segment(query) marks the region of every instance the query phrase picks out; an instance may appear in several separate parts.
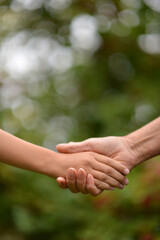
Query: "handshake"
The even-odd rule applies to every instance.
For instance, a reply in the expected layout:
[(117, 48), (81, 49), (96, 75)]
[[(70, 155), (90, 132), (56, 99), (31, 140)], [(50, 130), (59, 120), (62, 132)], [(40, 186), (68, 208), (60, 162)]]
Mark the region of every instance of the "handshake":
[(112, 190), (115, 188), (123, 189), (126, 184), (127, 186), (129, 182), (126, 177), (132, 169), (141, 163), (147, 160), (160, 154), (160, 117), (147, 125), (128, 135), (123, 137), (115, 137), (93, 138), (80, 142), (76, 143), (62, 144), (57, 145), (57, 150), (61, 153), (75, 153), (80, 155), (76, 155), (79, 159), (77, 166), (73, 168), (70, 168), (67, 170), (66, 177), (58, 177), (57, 182), (60, 187), (64, 189), (69, 188), (71, 192), (75, 193), (80, 192), (85, 194), (88, 193), (95, 196), (99, 194), (104, 190)]
[[(70, 168), (67, 170), (66, 177), (58, 177), (57, 180), (59, 186), (64, 189), (69, 188), (71, 192), (76, 193), (80, 192), (84, 194), (90, 193), (92, 195), (96, 196), (100, 194), (103, 190), (114, 190), (114, 188), (123, 189), (126, 184), (127, 186), (129, 182), (126, 177), (129, 173), (135, 166), (137, 164), (137, 160), (138, 154), (131, 148), (131, 143), (127, 137), (106, 137), (102, 138), (92, 138), (79, 143), (59, 144), (56, 149), (61, 153), (73, 153), (69, 156), (73, 156), (78, 165), (74, 168)], [(77, 157), (79, 159), (77, 162)]]
[(160, 117), (159, 117), (147, 125), (128, 135), (123, 137), (115, 137), (93, 138), (78, 143), (60, 144), (57, 147), (58, 153), (22, 140), (0, 129), (0, 162), (5, 163), (20, 168), (47, 175), (53, 178), (57, 178), (58, 185), (62, 188), (69, 188), (73, 193), (80, 192), (85, 194), (88, 193), (95, 196), (99, 194), (104, 190), (112, 190), (115, 188), (123, 189), (129, 182), (126, 177), (132, 169), (141, 163), (151, 158), (160, 154)]

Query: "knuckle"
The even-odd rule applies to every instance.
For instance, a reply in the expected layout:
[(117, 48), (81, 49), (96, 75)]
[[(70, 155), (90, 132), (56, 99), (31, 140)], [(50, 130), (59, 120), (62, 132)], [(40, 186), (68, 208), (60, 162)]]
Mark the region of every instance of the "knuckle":
[(91, 138), (89, 144), (91, 148), (94, 148), (94, 140), (92, 139)]
[(107, 178), (108, 178), (106, 174), (103, 173), (101, 176), (101, 179), (103, 182), (107, 180)]
[(89, 138), (87, 141), (86, 139), (83, 143), (85, 147), (85, 151), (89, 151), (91, 147), (91, 144)]
[(90, 138), (84, 141), (84, 142), (90, 145), (90, 144), (93, 140), (93, 138)]
[(85, 141), (85, 145), (89, 150), (94, 149), (95, 145), (95, 140), (94, 142), (95, 138), (90, 138), (86, 140)]
[(113, 173), (113, 170), (110, 168), (107, 169), (107, 173), (110, 177)]
[(103, 186), (103, 190), (110, 190), (110, 186), (106, 184), (104, 185)]
[(74, 151), (75, 150), (75, 146), (71, 145), (72, 146), (69, 146), (70, 151)]
[(102, 187), (102, 183), (99, 181), (96, 185), (96, 187), (100, 189)]
[(110, 188), (111, 187), (107, 184), (105, 184), (101, 182), (100, 181), (97, 185), (97, 188), (103, 190), (101, 189), (105, 190), (109, 190)]
[(111, 160), (107, 158), (107, 160), (106, 158), (107, 164), (111, 166), (112, 165), (112, 161)]

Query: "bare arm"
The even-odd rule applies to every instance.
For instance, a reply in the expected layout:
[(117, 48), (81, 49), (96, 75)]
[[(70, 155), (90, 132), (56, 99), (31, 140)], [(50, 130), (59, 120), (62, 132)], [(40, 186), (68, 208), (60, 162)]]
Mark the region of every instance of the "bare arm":
[(130, 146), (131, 150), (132, 150), (136, 153), (137, 157), (134, 164), (135, 166), (143, 162), (160, 154), (160, 117), (139, 129), (128, 135), (124, 137), (125, 142), (127, 142)]
[(0, 130), (0, 161), (7, 164), (20, 168), (40, 173), (45, 174), (47, 174), (48, 170), (48, 166), (52, 164), (55, 167), (52, 170), (53, 177), (59, 176), (57, 174), (58, 170), (56, 166), (56, 159), (58, 155), (58, 153), (52, 151), (47, 149), (30, 143), (16, 137), (2, 130)]

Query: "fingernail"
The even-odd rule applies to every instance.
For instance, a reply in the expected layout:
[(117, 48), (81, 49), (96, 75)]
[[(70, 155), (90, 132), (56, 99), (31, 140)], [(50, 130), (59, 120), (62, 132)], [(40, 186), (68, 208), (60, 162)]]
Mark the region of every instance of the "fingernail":
[(127, 179), (125, 179), (124, 182), (125, 185), (128, 185), (129, 184), (129, 180)]
[(124, 174), (127, 174), (125, 175), (129, 174), (129, 169), (125, 168), (127, 169), (124, 169)]
[(124, 185), (120, 184), (119, 187), (121, 189), (125, 188), (124, 187)]
[(112, 187), (110, 187), (110, 191), (113, 191), (115, 189)]

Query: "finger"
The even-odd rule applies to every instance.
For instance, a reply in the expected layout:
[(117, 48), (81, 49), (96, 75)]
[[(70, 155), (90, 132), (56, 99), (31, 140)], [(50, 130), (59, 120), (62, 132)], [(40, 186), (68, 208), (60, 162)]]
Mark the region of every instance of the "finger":
[[(118, 184), (127, 185), (129, 183), (128, 179), (122, 174), (120, 173), (115, 169), (105, 164), (98, 162), (94, 162), (94, 170), (95, 170), (102, 173), (106, 176), (108, 176), (115, 180), (117, 180), (115, 181), (120, 183)], [(117, 187), (117, 185), (113, 186), (116, 187)], [(93, 173), (91, 174), (95, 177), (93, 174)]]
[(65, 178), (61, 177), (59, 177), (55, 180), (57, 181), (58, 185), (60, 188), (64, 189), (68, 188)]
[(69, 168), (67, 171), (66, 175), (66, 179), (67, 185), (71, 192), (76, 193), (78, 193), (79, 192), (76, 185), (77, 172), (76, 171), (74, 168)]
[(97, 188), (94, 182), (94, 179), (92, 175), (90, 174), (87, 175), (86, 187), (87, 191), (93, 196), (96, 196), (100, 194), (101, 192), (102, 194), (102, 190)]
[(98, 161), (104, 164), (106, 164), (112, 168), (113, 168), (119, 172), (120, 173), (124, 175), (130, 174), (129, 173), (129, 169), (124, 166), (118, 162), (118, 161), (108, 157), (104, 156), (105, 155), (96, 154), (95, 156), (97, 160)]
[(62, 153), (74, 153), (78, 152), (89, 151), (91, 150), (87, 140), (80, 142), (72, 142), (65, 144), (58, 144), (56, 147), (57, 151), (61, 152)]
[[(124, 185), (120, 183), (113, 178), (106, 174), (102, 172), (94, 170), (93, 172), (92, 170), (92, 173), (94, 177), (94, 178), (99, 180), (105, 184), (107, 184), (112, 187), (117, 187), (115, 188), (123, 189), (124, 187)], [(107, 190), (109, 190), (108, 188)], [(99, 189), (99, 186), (98, 187)]]
[(81, 168), (78, 170), (77, 179), (77, 188), (81, 193), (85, 194), (89, 193), (86, 191), (86, 179), (87, 175), (85, 170)]
[(113, 191), (114, 189), (115, 188), (106, 183), (99, 180), (100, 179), (95, 179), (94, 181), (97, 188), (102, 190), (106, 190)]

